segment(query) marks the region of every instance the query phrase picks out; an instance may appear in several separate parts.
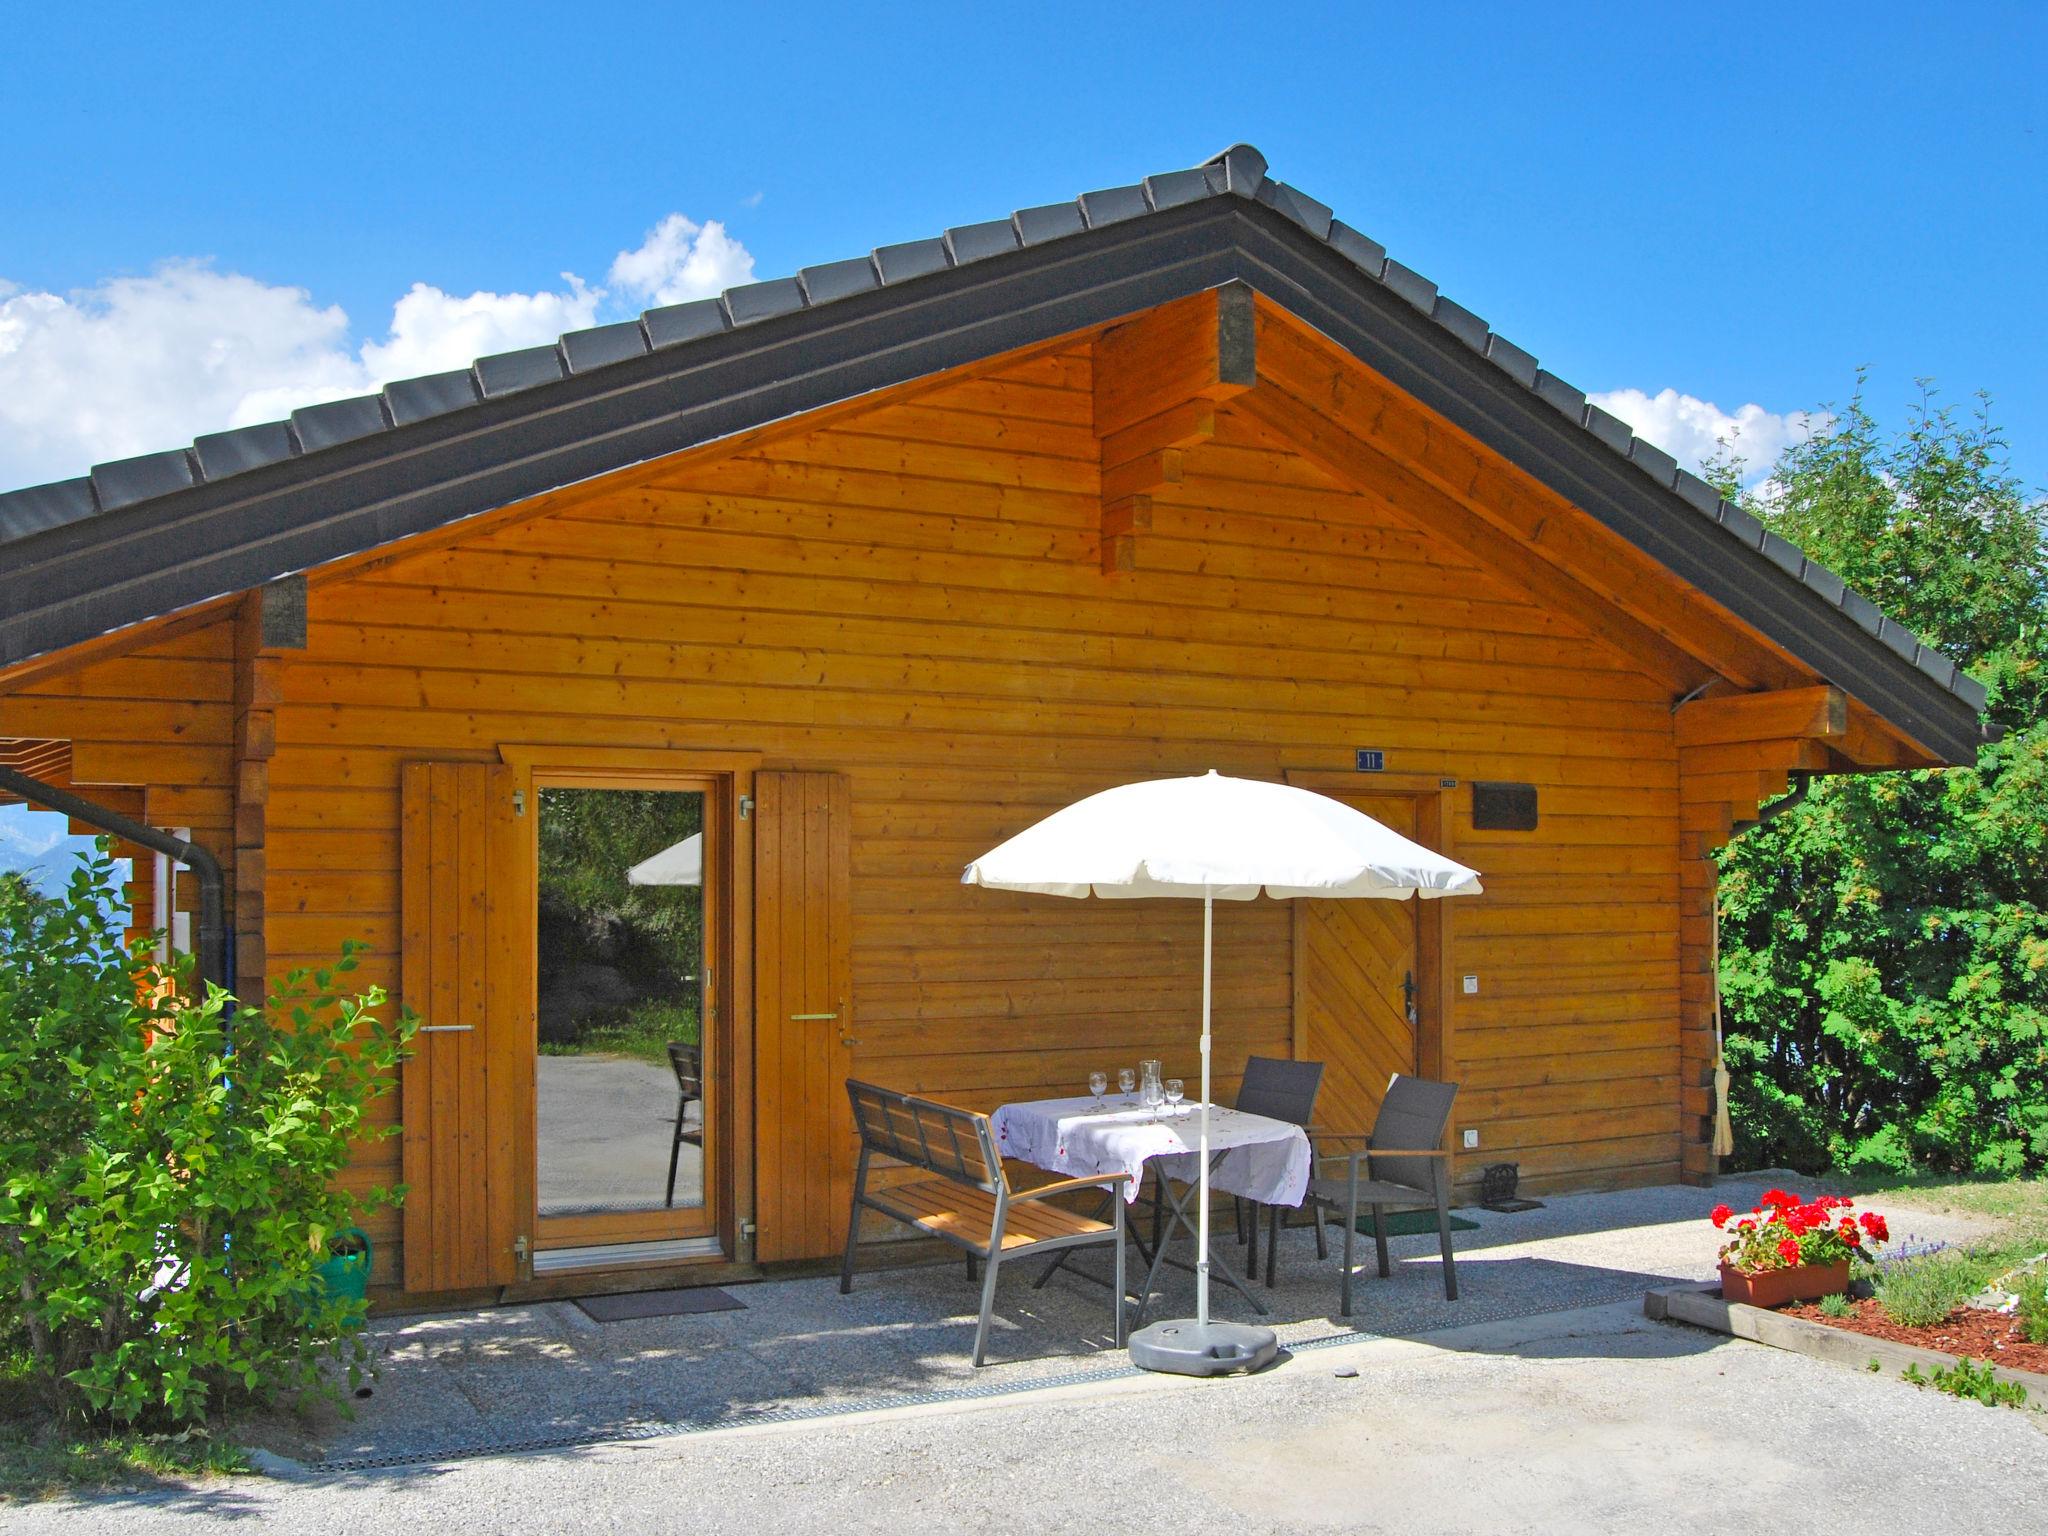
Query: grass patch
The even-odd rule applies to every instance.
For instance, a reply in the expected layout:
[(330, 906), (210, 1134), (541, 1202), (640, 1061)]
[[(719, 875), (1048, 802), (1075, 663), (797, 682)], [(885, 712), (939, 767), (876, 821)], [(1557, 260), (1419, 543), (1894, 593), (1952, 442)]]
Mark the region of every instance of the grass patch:
[(1881, 1209), (1887, 1200), (1934, 1212), (1966, 1214), (1990, 1218), (2011, 1229), (2017, 1239), (2034, 1241), (2036, 1253), (2048, 1244), (2048, 1178), (1962, 1177), (1946, 1175), (1860, 1177), (1831, 1175), (1810, 1182), (1857, 1196), (1861, 1203)]
[(44, 1499), (69, 1490), (145, 1486), (155, 1480), (247, 1472), (251, 1468), (245, 1451), (200, 1427), (162, 1435), (55, 1424), (34, 1400), (24, 1361), (18, 1358), (0, 1360), (0, 1502)]
[(699, 1025), (694, 1007), (658, 1001), (644, 1003), (609, 1018), (594, 1019), (585, 1024), (573, 1042), (541, 1042), (539, 1054), (554, 1056), (601, 1054), (629, 1057), (668, 1068), (667, 1044), (672, 1041), (695, 1045), (699, 1040)]

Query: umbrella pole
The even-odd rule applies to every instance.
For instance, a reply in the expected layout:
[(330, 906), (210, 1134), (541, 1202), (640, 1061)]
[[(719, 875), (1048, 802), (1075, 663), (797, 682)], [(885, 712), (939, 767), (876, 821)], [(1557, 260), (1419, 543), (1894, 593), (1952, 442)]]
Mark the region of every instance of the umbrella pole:
[(1201, 1071), (1198, 1171), (1199, 1182), (1197, 1284), (1197, 1318), (1199, 1327), (1206, 1330), (1209, 1322), (1210, 1235), (1209, 1142), (1209, 1105), (1211, 1089), (1211, 996), (1213, 920), (1213, 893), (1204, 891), (1204, 960), (1202, 990)]

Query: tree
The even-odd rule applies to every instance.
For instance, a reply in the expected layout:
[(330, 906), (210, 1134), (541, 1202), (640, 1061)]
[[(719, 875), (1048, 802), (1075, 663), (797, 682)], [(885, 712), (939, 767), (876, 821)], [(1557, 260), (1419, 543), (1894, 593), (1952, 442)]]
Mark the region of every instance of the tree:
[[(1865, 408), (1862, 379), (1848, 406), (1782, 457), (1758, 491), (1743, 498), (1751, 512), (1957, 660), (1991, 688), (1987, 717), (2005, 733), (1966, 768), (1821, 779), (1804, 803), (1738, 837), (1721, 855), (1722, 989), (1738, 1159), (1812, 1169), (2023, 1171), (2048, 1165), (2048, 725), (2041, 719), (2048, 650), (2048, 543), (2042, 503), (2023, 492), (1986, 406), (1963, 418), (1925, 392), (1897, 434), (1887, 434)], [(1727, 459), (1713, 468), (1725, 482), (1740, 470)]]

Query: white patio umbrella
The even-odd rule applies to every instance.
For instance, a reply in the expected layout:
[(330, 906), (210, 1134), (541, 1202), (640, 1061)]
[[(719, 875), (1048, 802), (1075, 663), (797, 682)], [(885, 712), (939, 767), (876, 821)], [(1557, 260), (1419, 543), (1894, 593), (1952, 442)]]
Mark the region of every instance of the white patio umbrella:
[(637, 886), (701, 886), (703, 882), (702, 833), (691, 835), (630, 867), (626, 874), (629, 884)]
[[(1153, 1324), (1132, 1341), (1138, 1363), (1207, 1374), (1219, 1358), (1253, 1364), (1271, 1355), (1271, 1331), (1211, 1324), (1209, 1316), (1209, 1126), (1213, 912), (1214, 900), (1251, 900), (1262, 892), (1277, 898), (1432, 898), (1481, 892), (1478, 874), (1329, 796), (1281, 784), (1222, 776), (1212, 770), (1207, 775), (1141, 782), (1106, 790), (1060, 810), (967, 865), (964, 884), (1069, 897), (1200, 897), (1204, 902), (1197, 1315), (1190, 1337), (1187, 1322)], [(1140, 1343), (1157, 1330), (1172, 1330), (1170, 1345)]]

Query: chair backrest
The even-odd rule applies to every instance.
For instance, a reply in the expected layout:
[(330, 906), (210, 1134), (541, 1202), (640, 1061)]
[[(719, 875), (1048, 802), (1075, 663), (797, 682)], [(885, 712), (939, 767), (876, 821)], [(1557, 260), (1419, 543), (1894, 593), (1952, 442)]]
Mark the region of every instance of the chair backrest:
[(1254, 1056), (1248, 1058), (1234, 1108), (1305, 1127), (1312, 1125), (1314, 1107), (1324, 1073), (1323, 1062), (1302, 1061)]
[(907, 1164), (996, 1193), (1007, 1188), (988, 1117), (962, 1108), (912, 1096), (850, 1078), (846, 1084), (862, 1146)]
[[(1370, 1140), (1375, 1149), (1402, 1150), (1429, 1150), (1441, 1147), (1459, 1085), (1394, 1074), (1379, 1109)], [(1441, 1161), (1406, 1158), (1392, 1158), (1372, 1163), (1372, 1177), (1427, 1188), (1444, 1169)]]
[(700, 1100), (702, 1096), (701, 1048), (681, 1042), (669, 1041), (665, 1046), (680, 1094), (687, 1100)]

